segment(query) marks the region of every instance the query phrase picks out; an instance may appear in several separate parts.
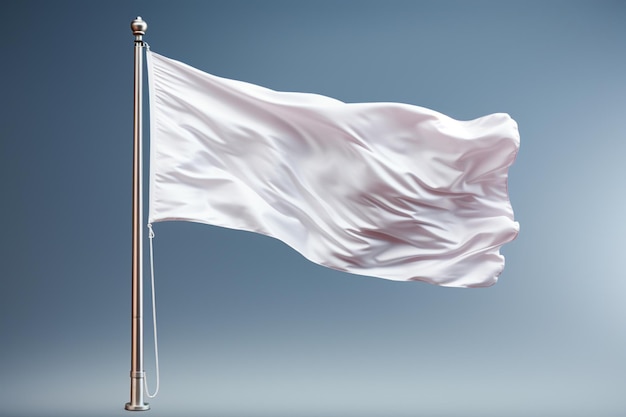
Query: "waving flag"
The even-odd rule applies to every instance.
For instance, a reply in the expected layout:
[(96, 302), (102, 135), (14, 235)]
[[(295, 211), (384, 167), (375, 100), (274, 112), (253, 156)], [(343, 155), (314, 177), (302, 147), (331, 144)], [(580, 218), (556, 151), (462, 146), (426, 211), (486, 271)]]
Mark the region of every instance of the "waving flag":
[(519, 227), (514, 220), (507, 188), (508, 170), (520, 148), (517, 124), (506, 114), (500, 113), (462, 122), (423, 107), (394, 103), (346, 103), (316, 94), (279, 92), (248, 83), (217, 77), (149, 51), (148, 68), (150, 86), (151, 144), (149, 222), (183, 220), (266, 234), (281, 240), (313, 262), (342, 271), (394, 280), (423, 281), (442, 286), (475, 287), (494, 285), (505, 264), (499, 248), (516, 237)]

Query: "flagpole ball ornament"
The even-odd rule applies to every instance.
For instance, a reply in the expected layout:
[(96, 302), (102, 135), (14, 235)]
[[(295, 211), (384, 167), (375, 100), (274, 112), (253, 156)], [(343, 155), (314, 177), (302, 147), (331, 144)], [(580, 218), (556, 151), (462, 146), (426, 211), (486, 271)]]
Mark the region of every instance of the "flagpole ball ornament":
[(145, 34), (145, 33), (148, 27), (147, 23), (139, 16), (137, 18), (132, 21), (130, 26), (132, 31), (133, 31), (133, 35), (138, 36), (146, 35)]

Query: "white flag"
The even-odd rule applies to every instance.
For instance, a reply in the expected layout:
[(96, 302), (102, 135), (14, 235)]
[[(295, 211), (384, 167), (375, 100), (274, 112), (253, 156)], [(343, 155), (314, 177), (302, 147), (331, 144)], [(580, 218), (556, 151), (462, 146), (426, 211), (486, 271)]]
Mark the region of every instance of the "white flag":
[(427, 108), (395, 103), (347, 103), (315, 94), (279, 92), (248, 83), (217, 77), (149, 51), (148, 68), (150, 85), (151, 143), (149, 222), (177, 220), (197, 222), (260, 233), (282, 240), (311, 261), (334, 269), (393, 280), (416, 280), (444, 286), (477, 287), (494, 285), (505, 264), (498, 248), (516, 237), (519, 227), (514, 220), (507, 188), (508, 170), (520, 148), (517, 124), (506, 114), (501, 113), (461, 122)]

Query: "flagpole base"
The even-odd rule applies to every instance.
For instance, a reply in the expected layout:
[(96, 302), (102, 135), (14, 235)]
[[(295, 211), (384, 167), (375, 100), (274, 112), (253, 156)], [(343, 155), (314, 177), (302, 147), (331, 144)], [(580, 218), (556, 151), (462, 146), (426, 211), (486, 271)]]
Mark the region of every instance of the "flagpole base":
[(127, 411), (145, 411), (150, 409), (149, 404), (144, 402), (144, 396), (143, 398), (144, 388), (144, 379), (145, 375), (143, 371), (139, 372), (130, 372), (131, 380), (130, 401), (124, 405)]
[(150, 407), (148, 403), (144, 403), (143, 405), (134, 405), (129, 402), (130, 403), (126, 403), (125, 408), (126, 410), (131, 411), (145, 411), (150, 409)]

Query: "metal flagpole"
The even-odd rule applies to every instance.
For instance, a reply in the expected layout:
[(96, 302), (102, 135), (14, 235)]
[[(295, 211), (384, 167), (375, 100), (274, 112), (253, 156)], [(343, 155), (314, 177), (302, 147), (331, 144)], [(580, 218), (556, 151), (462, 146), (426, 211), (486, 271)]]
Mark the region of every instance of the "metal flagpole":
[(134, 120), (133, 131), (134, 135), (133, 146), (133, 174), (132, 197), (132, 274), (131, 341), (130, 402), (126, 403), (125, 410), (140, 411), (150, 409), (149, 404), (145, 403), (143, 398), (145, 378), (143, 365), (143, 243), (142, 226), (143, 222), (142, 161), (142, 115), (143, 51), (144, 45), (142, 37), (147, 29), (147, 23), (139, 16), (131, 22), (131, 29), (135, 37), (134, 44)]

